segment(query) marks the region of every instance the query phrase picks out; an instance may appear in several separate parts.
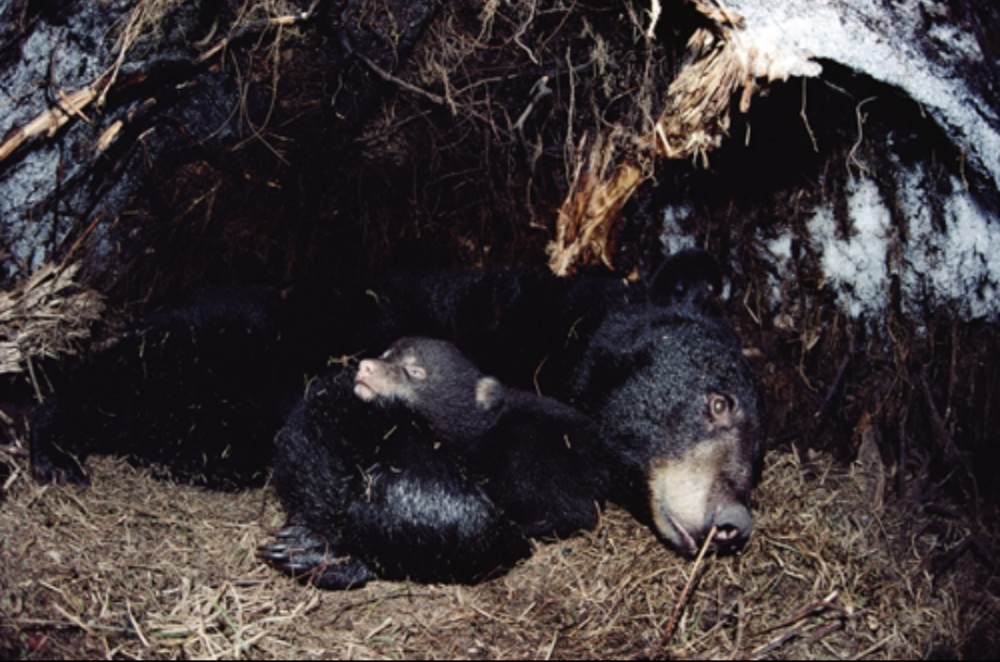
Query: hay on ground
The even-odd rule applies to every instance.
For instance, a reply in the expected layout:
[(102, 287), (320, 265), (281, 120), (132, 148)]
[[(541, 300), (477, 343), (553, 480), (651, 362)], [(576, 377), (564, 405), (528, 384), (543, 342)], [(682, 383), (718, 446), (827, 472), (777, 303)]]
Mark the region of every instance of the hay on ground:
[(538, 545), (535, 555), (504, 576), (473, 587), (377, 581), (355, 592), (326, 592), (299, 585), (258, 562), (254, 551), (284, 519), (270, 489), (220, 493), (160, 481), (120, 460), (92, 459), (93, 487), (39, 486), (20, 474), (0, 510), (4, 562), (0, 575), (0, 653), (14, 657), (243, 657), (266, 658), (470, 657), (511, 658), (668, 656), (679, 657), (825, 658), (840, 657), (916, 658), (934, 646), (959, 647), (964, 613), (987, 623), (999, 613), (996, 599), (960, 593), (956, 566), (937, 579), (929, 569), (932, 558), (962, 536), (960, 522), (918, 522), (891, 502), (875, 513), (864, 473), (840, 469), (824, 455), (803, 464), (793, 452), (771, 452), (756, 499), (756, 533), (739, 556), (706, 558), (675, 626), (664, 641), (667, 625), (695, 565), (671, 552), (622, 510), (611, 506), (596, 531), (564, 541)]

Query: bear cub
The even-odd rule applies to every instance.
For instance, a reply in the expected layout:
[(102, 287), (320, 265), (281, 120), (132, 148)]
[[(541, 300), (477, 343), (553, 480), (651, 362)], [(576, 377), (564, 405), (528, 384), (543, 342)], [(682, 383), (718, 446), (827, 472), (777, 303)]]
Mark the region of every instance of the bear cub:
[(461, 461), (487, 493), (530, 537), (563, 536), (596, 525), (598, 504), (603, 504), (609, 478), (602, 461), (594, 423), (575, 409), (557, 400), (506, 386), (493, 377), (485, 375), (450, 342), (422, 337), (406, 337), (395, 342), (380, 358), (361, 360), (355, 382), (355, 394), (363, 400), (379, 402), (399, 401), (425, 419), (431, 430)]
[(592, 423), (585, 416), (554, 400), (508, 387), (483, 374), (448, 341), (408, 336), (396, 342), (380, 358), (363, 360), (350, 382), (346, 371), (336, 370), (318, 381), (278, 434), (274, 483), (288, 515), (288, 525), (259, 555), (279, 569), (325, 588), (354, 588), (373, 578), (471, 582), (480, 580), (530, 554), (529, 538), (560, 537), (594, 527), (609, 486)]

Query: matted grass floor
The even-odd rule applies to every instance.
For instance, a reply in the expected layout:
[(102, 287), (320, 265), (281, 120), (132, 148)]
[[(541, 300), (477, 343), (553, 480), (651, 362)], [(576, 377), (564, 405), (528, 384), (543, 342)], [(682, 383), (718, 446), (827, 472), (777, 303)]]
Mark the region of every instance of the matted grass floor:
[[(15, 472), (0, 511), (0, 657), (395, 658), (704, 657), (723, 658), (918, 658), (931, 654), (972, 655), (992, 648), (1000, 612), (996, 578), (977, 559), (961, 517), (925, 516), (920, 508), (880, 498), (882, 477), (859, 467), (840, 468), (824, 455), (803, 460), (791, 451), (769, 453), (762, 483), (755, 494), (756, 529), (750, 544), (736, 557), (707, 556), (700, 564), (679, 557), (619, 508), (610, 506), (596, 531), (564, 541), (540, 544), (534, 555), (505, 575), (475, 586), (422, 585), (404, 582), (375, 582), (355, 592), (326, 592), (297, 584), (256, 560), (255, 551), (284, 520), (273, 491), (214, 492), (159, 480), (119, 459), (97, 458), (91, 461), (92, 486), (42, 486)], [(692, 570), (697, 574), (687, 599), (679, 603)]]

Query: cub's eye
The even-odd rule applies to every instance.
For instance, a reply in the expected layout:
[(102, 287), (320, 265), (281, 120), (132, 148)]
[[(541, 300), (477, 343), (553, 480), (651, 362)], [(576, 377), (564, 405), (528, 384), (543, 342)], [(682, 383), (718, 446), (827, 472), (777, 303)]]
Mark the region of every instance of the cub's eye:
[(404, 370), (409, 377), (416, 380), (425, 380), (427, 376), (426, 370), (421, 366), (413, 364), (404, 365)]

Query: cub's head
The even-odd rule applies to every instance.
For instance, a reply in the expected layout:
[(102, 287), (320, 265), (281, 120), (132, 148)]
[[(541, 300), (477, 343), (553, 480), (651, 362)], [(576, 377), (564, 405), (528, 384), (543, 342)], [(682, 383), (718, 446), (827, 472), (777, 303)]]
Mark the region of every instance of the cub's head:
[(385, 404), (400, 403), (423, 417), (432, 428), (445, 438), (468, 438), (482, 432), (491, 424), (491, 413), (499, 409), (505, 397), (504, 387), (496, 379), (486, 376), (452, 344), (442, 340), (420, 337), (405, 337), (393, 343), (379, 358), (361, 360), (356, 374), (354, 390), (355, 395), (365, 401)]

